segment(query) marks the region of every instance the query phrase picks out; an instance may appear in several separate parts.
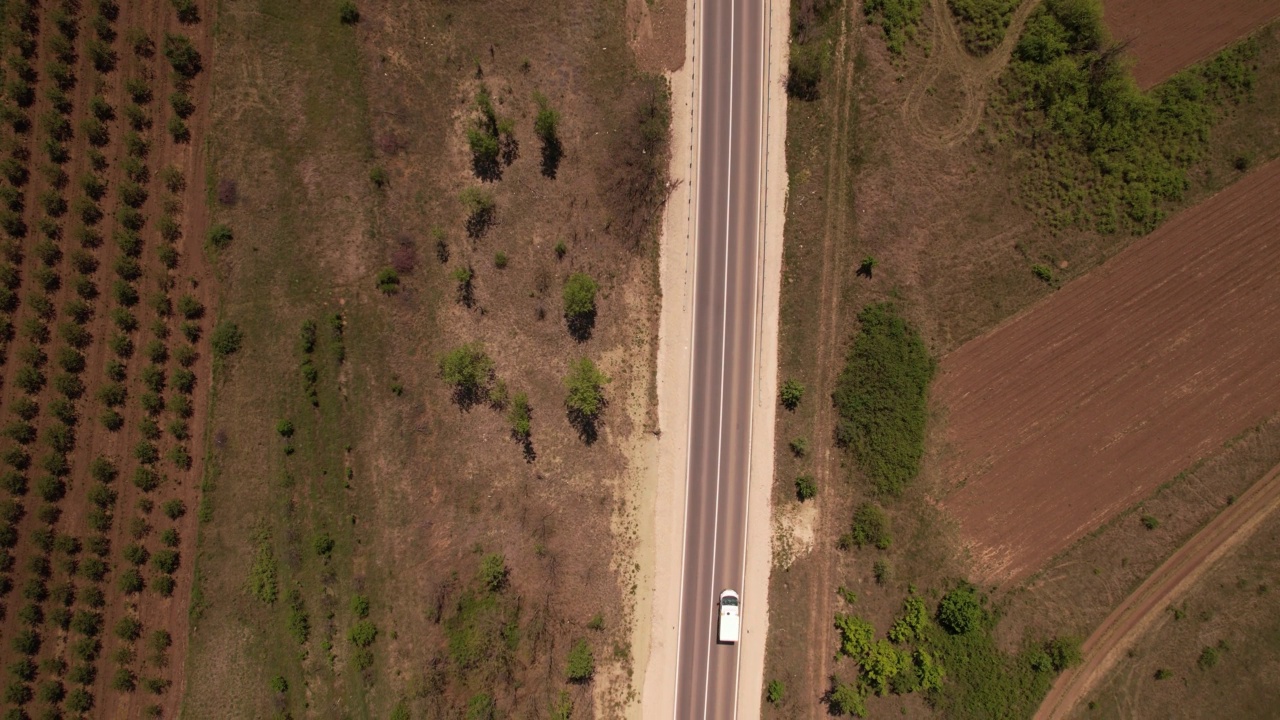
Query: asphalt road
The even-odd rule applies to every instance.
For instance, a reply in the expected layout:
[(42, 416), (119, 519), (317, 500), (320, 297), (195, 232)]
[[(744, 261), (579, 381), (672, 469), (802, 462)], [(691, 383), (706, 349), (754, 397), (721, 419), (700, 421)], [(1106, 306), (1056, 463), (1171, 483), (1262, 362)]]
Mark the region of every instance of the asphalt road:
[[(696, 177), (695, 268), (688, 467), (680, 599), (674, 718), (736, 718), (739, 662), (739, 645), (717, 645), (718, 595), (725, 587), (741, 591), (744, 576), (751, 423), (759, 297), (762, 166), (766, 0), (705, 0), (699, 3), (701, 60), (698, 96), (699, 121)], [(751, 596), (741, 597), (744, 620), (754, 610)]]

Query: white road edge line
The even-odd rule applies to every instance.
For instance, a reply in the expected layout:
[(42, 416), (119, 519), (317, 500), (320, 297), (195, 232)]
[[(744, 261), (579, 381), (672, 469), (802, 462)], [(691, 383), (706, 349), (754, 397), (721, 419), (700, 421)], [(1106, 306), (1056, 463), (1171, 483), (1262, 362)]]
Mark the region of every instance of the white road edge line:
[[(722, 466), (725, 365), (727, 337), (728, 283), (729, 268), (731, 211), (733, 139), (734, 115), (733, 108), (734, 86), (734, 62), (736, 23), (736, 0), (729, 0), (730, 10), (729, 87), (726, 177), (725, 230), (724, 240), (725, 246), (721, 335), (722, 339), (721, 358), (716, 472), (715, 477), (716, 490), (713, 517), (711, 583), (712, 598), (717, 596), (715, 581), (717, 561), (719, 504)], [(717, 633), (717, 622), (712, 622), (709, 629), (707, 658), (704, 676), (704, 692), (702, 716), (705, 720), (709, 703), (708, 693), (711, 661)]]
[[(758, 361), (758, 321), (763, 312), (763, 277), (766, 266), (764, 255), (766, 225), (768, 161), (768, 100), (771, 87), (769, 80), (770, 29), (772, 18), (772, 0), (764, 3), (765, 11), (760, 25), (764, 51), (762, 55), (760, 112), (762, 120), (760, 138), (760, 170), (757, 179), (757, 195), (760, 205), (758, 209), (756, 241), (757, 269), (753, 298), (752, 343), (751, 363), (753, 396), (756, 388)], [(755, 408), (754, 396), (750, 405), (747, 454), (747, 490), (745, 494), (743, 518), (743, 535), (744, 541), (741, 570), (742, 585), (746, 587), (747, 550), (749, 546), (750, 488), (752, 475)], [(736, 720), (738, 715), (741, 663), (741, 641), (735, 650), (734, 694), (732, 719)]]
[[(692, 173), (694, 181), (690, 188), (690, 197), (693, 204), (692, 220), (689, 224), (691, 236), (689, 240), (693, 254), (690, 293), (691, 303), (696, 306), (698, 249), (697, 236), (698, 201), (698, 176), (700, 145), (699, 136), (701, 125), (703, 86), (706, 78), (702, 72), (703, 43), (698, 42), (698, 34), (705, 32), (705, 0), (698, 4), (698, 29), (695, 33), (695, 64), (694, 71), (697, 75), (697, 93), (693, 100), (691, 110), (694, 114), (694, 120), (691, 124), (691, 140), (695, 146), (691, 156)], [(691, 323), (691, 332), (689, 338), (689, 365), (688, 380), (690, 388), (686, 424), (686, 450), (685, 509), (682, 534), (679, 602), (677, 608), (677, 641), (675, 659), (672, 666), (676, 676), (672, 701), (673, 717), (677, 717), (679, 699), (680, 677), (679, 667), (682, 633), (685, 561), (687, 546), (687, 537), (691, 472), (691, 452), (692, 429), (694, 352), (697, 324), (697, 312), (695, 306)]]

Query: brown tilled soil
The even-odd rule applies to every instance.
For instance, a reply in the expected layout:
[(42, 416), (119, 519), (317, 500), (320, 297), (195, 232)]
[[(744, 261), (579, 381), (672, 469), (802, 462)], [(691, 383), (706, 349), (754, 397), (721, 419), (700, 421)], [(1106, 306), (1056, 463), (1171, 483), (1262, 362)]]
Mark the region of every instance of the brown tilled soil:
[(1008, 583), (1024, 577), (1050, 557), (1226, 440), (1272, 413), (1280, 402), (1280, 293), (1268, 270), (1280, 259), (1280, 245), (1275, 240), (1280, 214), (1268, 199), (1280, 192), (1280, 162), (1273, 162), (1135, 244), (1103, 267), (989, 334), (967, 344), (944, 359), (935, 394), (948, 411), (946, 475), (954, 488), (943, 502), (958, 518), (979, 578), (992, 583)]
[(1129, 54), (1136, 59), (1133, 69), (1135, 79), (1143, 89), (1151, 87), (1183, 68), (1206, 58), (1227, 45), (1246, 36), (1258, 28), (1280, 17), (1280, 4), (1270, 0), (1106, 0), (1105, 5), (1105, 21), (1116, 41), (1129, 43)]

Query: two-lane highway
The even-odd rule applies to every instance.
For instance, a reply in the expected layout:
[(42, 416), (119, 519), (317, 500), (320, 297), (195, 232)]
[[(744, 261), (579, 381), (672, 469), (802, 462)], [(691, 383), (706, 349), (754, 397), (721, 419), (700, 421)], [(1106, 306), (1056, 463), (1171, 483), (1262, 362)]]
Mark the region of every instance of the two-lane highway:
[[(674, 718), (736, 718), (740, 645), (717, 645), (717, 599), (723, 588), (742, 590), (745, 570), (748, 493), (761, 261), (761, 193), (765, 118), (762, 100), (765, 90), (765, 18), (768, 0), (705, 0), (699, 2), (700, 66), (694, 241), (695, 245), (694, 313), (690, 379), (689, 433)], [(753, 597), (742, 594), (743, 621), (753, 612)]]

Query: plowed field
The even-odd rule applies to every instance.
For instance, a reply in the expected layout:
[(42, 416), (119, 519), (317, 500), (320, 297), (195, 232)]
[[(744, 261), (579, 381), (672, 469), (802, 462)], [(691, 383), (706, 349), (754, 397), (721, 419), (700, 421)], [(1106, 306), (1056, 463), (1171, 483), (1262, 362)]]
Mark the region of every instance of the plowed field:
[(1280, 408), (1280, 289), (1273, 272), (1280, 258), (1280, 162), (1272, 162), (1131, 246), (1107, 264), (994, 331), (967, 344), (944, 359), (936, 394), (947, 409), (947, 445), (943, 470), (954, 489), (944, 498), (976, 560), (975, 575), (990, 583), (1008, 583), (1025, 577), (1043, 562), (1228, 439)]
[(1280, 4), (1274, 0), (1108, 0), (1104, 2), (1106, 23), (1116, 41), (1130, 42), (1129, 53), (1136, 61), (1133, 71), (1138, 84), (1146, 90), (1183, 68), (1206, 58), (1227, 45), (1248, 35), (1256, 29), (1280, 17)]

